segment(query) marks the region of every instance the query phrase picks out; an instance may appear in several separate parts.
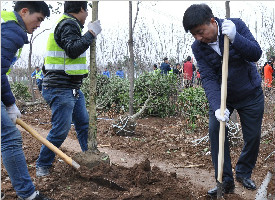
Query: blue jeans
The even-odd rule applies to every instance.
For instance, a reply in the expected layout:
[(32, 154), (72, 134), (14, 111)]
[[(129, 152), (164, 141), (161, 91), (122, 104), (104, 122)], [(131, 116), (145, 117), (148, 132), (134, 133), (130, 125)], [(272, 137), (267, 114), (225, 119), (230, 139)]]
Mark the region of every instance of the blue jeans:
[(1, 151), (3, 163), (7, 171), (11, 181), (12, 185), (15, 190), (17, 195), (23, 198), (26, 198), (32, 195), (35, 191), (35, 187), (32, 182), (30, 175), (29, 176), (27, 165), (22, 147), (22, 139), (20, 131), (16, 127), (6, 112), (6, 107), (1, 100)]
[(37, 78), (36, 83), (40, 92), (42, 91), (42, 86), (43, 80), (39, 79), (38, 80)]
[[(252, 171), (255, 166), (259, 150), (261, 132), (261, 128), (264, 109), (264, 98), (263, 93), (261, 87), (254, 94), (248, 97), (244, 100), (240, 102), (235, 103), (227, 102), (227, 107), (231, 114), (235, 108), (239, 115), (242, 128), (243, 137), (244, 143), (240, 156), (236, 165), (236, 176), (240, 177), (251, 178)], [(219, 137), (219, 123), (216, 118), (214, 111), (210, 109), (209, 112), (209, 131), (211, 146), (211, 150), (212, 160), (215, 170), (215, 177), (217, 180), (218, 166)], [(224, 162), (223, 177), (223, 181), (228, 182), (234, 181), (233, 177), (229, 146), (228, 137), (228, 129), (226, 126), (226, 134), (224, 148)]]
[[(77, 136), (82, 151), (87, 151), (88, 149), (87, 140), (88, 142), (89, 116), (85, 104), (85, 98), (81, 90), (78, 90), (79, 96), (73, 96), (73, 90), (69, 88), (60, 88), (44, 87), (43, 85), (42, 91), (42, 95), (51, 108), (52, 113), (52, 117), (51, 121), (52, 123), (52, 127), (46, 139), (54, 145), (59, 148), (62, 144), (66, 138), (71, 127), (71, 123), (74, 123)], [(42, 145), (39, 157), (36, 163), (36, 167), (51, 167), (55, 157), (55, 153), (48, 148), (44, 145)]]

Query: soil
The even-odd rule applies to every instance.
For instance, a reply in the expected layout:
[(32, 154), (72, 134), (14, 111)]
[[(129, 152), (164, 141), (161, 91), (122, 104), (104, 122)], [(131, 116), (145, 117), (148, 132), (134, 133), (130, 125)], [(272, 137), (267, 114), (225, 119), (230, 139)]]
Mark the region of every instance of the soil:
[[(97, 124), (97, 137), (99, 150), (108, 154), (111, 161), (110, 165), (102, 164), (90, 169), (84, 166), (77, 170), (67, 164), (57, 156), (53, 164), (50, 175), (42, 178), (37, 178), (35, 174), (35, 163), (40, 151), (41, 144), (22, 128), (18, 126), (23, 138), (23, 148), (27, 161), (29, 172), (37, 189), (50, 198), (57, 200), (78, 199), (117, 199), (121, 200), (168, 199), (174, 200), (187, 199), (210, 199), (206, 194), (209, 189), (216, 186), (211, 158), (209, 141), (204, 140), (196, 146), (193, 141), (207, 135), (208, 130), (198, 128), (193, 131), (186, 126), (186, 120), (180, 117), (160, 118), (150, 117), (137, 120), (135, 136), (127, 137), (114, 135), (111, 126), (112, 122), (107, 115), (100, 115)], [(265, 112), (262, 130), (263, 135), (261, 141), (260, 150), (256, 166), (253, 171), (252, 178), (259, 188), (268, 171), (274, 173), (275, 153), (266, 159), (275, 149), (275, 135), (274, 112)], [(45, 138), (51, 128), (51, 112), (45, 102), (37, 105), (21, 107), (22, 114), (22, 120), (39, 132)], [(60, 149), (72, 158), (81, 151), (75, 135), (73, 124), (68, 136)], [(16, 195), (6, 171), (1, 161), (1, 186), (6, 195), (6, 199), (16, 199)], [(244, 189), (240, 183), (236, 182), (235, 194), (225, 195), (224, 199), (254, 199), (257, 192)], [(238, 139), (231, 147), (231, 153), (232, 165), (235, 166), (242, 147), (242, 140)], [(275, 179), (274, 174), (268, 188), (269, 200), (275, 197)]]

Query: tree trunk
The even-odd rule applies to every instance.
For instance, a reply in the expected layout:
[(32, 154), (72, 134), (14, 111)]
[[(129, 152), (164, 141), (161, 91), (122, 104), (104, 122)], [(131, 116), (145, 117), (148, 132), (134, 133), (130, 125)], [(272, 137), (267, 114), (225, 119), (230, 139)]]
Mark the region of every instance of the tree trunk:
[(32, 43), (33, 33), (30, 40), (30, 49), (29, 53), (28, 66), (28, 83), (29, 89), (32, 95), (32, 102), (35, 102), (35, 98), (33, 86), (33, 83), (31, 75), (32, 74), (31, 65), (32, 49)]
[[(96, 84), (97, 80), (96, 73), (97, 75), (96, 58), (96, 39), (94, 39), (90, 47), (90, 95), (89, 103), (90, 101), (89, 110), (89, 122), (88, 143), (88, 148), (89, 150), (97, 152), (98, 151), (97, 146), (97, 124), (96, 103)], [(92, 4), (92, 22), (96, 21), (98, 18), (98, 1), (93, 1)]]
[(230, 1), (226, 1), (225, 3), (226, 13), (226, 18), (230, 18), (230, 6), (229, 5)]
[(130, 83), (129, 94), (129, 115), (132, 116), (134, 112), (133, 109), (133, 101), (134, 83), (134, 64), (133, 41), (133, 36), (132, 19), (132, 1), (129, 1), (129, 40), (128, 42), (130, 55), (129, 72), (129, 79)]

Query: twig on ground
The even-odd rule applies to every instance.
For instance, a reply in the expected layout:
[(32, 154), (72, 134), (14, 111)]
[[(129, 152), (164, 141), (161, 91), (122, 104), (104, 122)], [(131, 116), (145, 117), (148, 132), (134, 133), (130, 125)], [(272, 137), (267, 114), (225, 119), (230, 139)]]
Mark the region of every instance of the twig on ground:
[(194, 164), (196, 165), (192, 165), (180, 166), (176, 166), (176, 168), (187, 168), (200, 167), (206, 165), (204, 164)]

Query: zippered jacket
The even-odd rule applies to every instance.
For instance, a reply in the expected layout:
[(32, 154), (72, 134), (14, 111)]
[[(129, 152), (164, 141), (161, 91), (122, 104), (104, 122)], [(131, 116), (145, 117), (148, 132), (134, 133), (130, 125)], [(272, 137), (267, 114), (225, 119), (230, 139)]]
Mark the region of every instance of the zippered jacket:
[[(71, 59), (74, 63), (74, 59), (78, 59), (76, 64), (82, 64), (78, 61), (84, 59), (80, 56), (84, 54), (91, 44), (94, 37), (88, 30), (82, 37), (82, 32), (83, 26), (80, 21), (75, 18), (71, 15), (66, 13), (62, 15), (68, 16), (60, 21), (55, 27), (54, 32), (54, 39), (56, 43), (65, 53), (66, 59)], [(81, 87), (83, 78), (87, 77), (87, 74), (79, 75), (71, 75), (67, 73), (63, 70), (55, 69), (57, 70), (52, 69), (48, 69), (43, 66), (42, 70), (44, 74), (43, 85), (45, 87), (52, 87), (67, 88), (78, 89)]]
[[(236, 35), (233, 43), (229, 45), (229, 58), (228, 69), (227, 92), (227, 102), (230, 103), (238, 102), (253, 94), (257, 90), (261, 87), (261, 78), (259, 74), (255, 63), (259, 60), (262, 54), (262, 51), (258, 43), (253, 36), (248, 28), (242, 20), (238, 18), (229, 18), (236, 26)], [(202, 84), (209, 102), (210, 106), (214, 111), (220, 108), (221, 92), (222, 68), (222, 57), (211, 47), (207, 44), (196, 40), (192, 45), (192, 50), (197, 62), (201, 76)], [(219, 38), (219, 45), (222, 56), (223, 55), (224, 49), (224, 36), (221, 31), (223, 27), (221, 27), (223, 20), (216, 18), (215, 19), (218, 23), (220, 33)]]
[(23, 45), (28, 43), (28, 39), (25, 25), (21, 17), (17, 12), (13, 12), (1, 11), (1, 101), (5, 104), (3, 105), (9, 106), (15, 103), (15, 98), (12, 93), (8, 79), (6, 74), (8, 73), (10, 68), (19, 49), (23, 48)]

